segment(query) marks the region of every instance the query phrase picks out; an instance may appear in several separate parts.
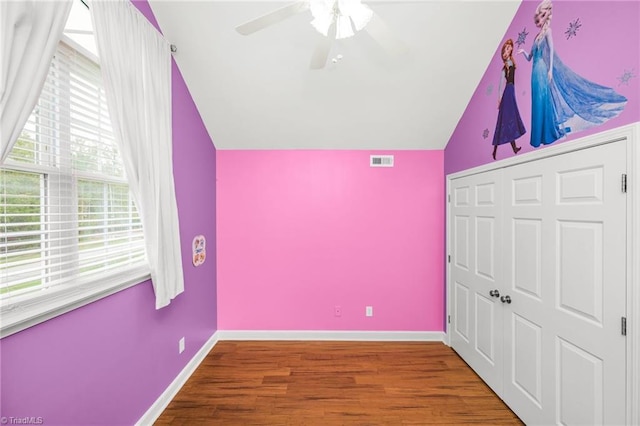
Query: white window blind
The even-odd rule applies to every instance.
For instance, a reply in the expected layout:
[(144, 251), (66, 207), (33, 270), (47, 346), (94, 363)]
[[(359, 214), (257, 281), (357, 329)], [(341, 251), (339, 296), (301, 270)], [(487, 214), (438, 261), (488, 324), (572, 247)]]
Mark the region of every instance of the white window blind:
[(114, 141), (99, 67), (93, 59), (71, 46), (68, 40), (59, 45), (38, 103), (8, 158), (0, 169), (0, 299), (6, 314), (8, 304), (43, 296), (48, 291), (65, 289), (98, 287), (112, 275), (122, 275), (125, 270), (147, 267), (142, 227), (129, 190), (121, 159)]

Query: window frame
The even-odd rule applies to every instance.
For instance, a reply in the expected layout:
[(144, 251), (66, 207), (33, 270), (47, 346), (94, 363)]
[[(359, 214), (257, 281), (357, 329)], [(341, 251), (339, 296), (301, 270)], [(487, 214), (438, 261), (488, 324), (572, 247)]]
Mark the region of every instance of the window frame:
[[(0, 304), (0, 339), (98, 300), (151, 279), (149, 263), (128, 266), (100, 277), (79, 280), (55, 286), (40, 292), (21, 295), (15, 295), (7, 299), (2, 300)], [(36, 166), (28, 164), (6, 162), (0, 166), (5, 170), (20, 172), (28, 172), (46, 175), (48, 166)], [(64, 34), (60, 41), (86, 58), (99, 65), (99, 61), (96, 56)], [(87, 176), (79, 172), (74, 178), (78, 180), (86, 179), (95, 180), (95, 176)], [(75, 198), (75, 203), (73, 207), (77, 212), (79, 199)], [(116, 182), (105, 179), (99, 181), (107, 184)]]

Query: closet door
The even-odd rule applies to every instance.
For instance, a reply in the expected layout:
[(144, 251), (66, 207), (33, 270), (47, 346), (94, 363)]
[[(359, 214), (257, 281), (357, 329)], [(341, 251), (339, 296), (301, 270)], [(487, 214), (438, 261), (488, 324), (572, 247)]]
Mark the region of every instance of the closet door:
[(512, 303), (504, 303), (504, 361), (505, 369), (503, 399), (526, 424), (625, 424), (626, 406), (626, 342), (621, 333), (621, 319), (626, 313), (626, 196), (621, 190), (621, 176), (626, 170), (626, 142), (617, 142), (586, 149), (504, 169), (505, 189), (504, 218), (504, 262), (506, 295)]
[(503, 292), (499, 284), (502, 280), (500, 223), (502, 219), (500, 171), (493, 171), (453, 180), (451, 184), (450, 223), (450, 245), (452, 249), (450, 264), (451, 282), (451, 345), (460, 355), (499, 396), (502, 390), (503, 376), (502, 322), (503, 311), (498, 294)]

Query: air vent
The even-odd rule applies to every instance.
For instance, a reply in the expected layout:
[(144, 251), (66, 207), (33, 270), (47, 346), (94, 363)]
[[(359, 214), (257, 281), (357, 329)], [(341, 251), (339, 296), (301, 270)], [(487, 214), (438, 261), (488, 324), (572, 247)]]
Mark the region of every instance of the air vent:
[(393, 167), (394, 163), (394, 156), (392, 155), (371, 155), (370, 158), (370, 167)]

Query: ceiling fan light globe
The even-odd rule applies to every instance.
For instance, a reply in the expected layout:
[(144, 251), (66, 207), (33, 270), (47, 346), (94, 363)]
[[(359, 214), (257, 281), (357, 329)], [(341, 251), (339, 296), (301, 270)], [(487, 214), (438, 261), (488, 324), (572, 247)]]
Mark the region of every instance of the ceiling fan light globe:
[(347, 16), (338, 16), (337, 19), (336, 35), (336, 39), (341, 39), (350, 37), (354, 35), (354, 32), (352, 27), (350, 18)]
[(336, 0), (311, 0), (309, 4), (309, 8), (314, 19), (330, 19), (334, 16), (333, 5)]
[(373, 16), (373, 12), (368, 6), (360, 4), (355, 13), (351, 13), (350, 17), (356, 30), (359, 31), (363, 29), (371, 20)]
[(333, 16), (317, 16), (311, 21), (311, 25), (319, 32), (325, 36), (328, 36), (329, 29), (334, 21)]
[(372, 18), (373, 12), (368, 6), (361, 3), (361, 0), (338, 0), (338, 4), (337, 4), (340, 15), (350, 17), (356, 30), (359, 31), (363, 29)]
[(311, 23), (315, 29), (326, 37), (328, 37), (330, 26), (336, 23), (336, 39), (341, 39), (351, 37), (358, 31), (362, 30), (369, 22), (373, 16), (373, 11), (367, 6), (362, 4), (360, 0), (309, 0), (309, 5), (313, 19)]

